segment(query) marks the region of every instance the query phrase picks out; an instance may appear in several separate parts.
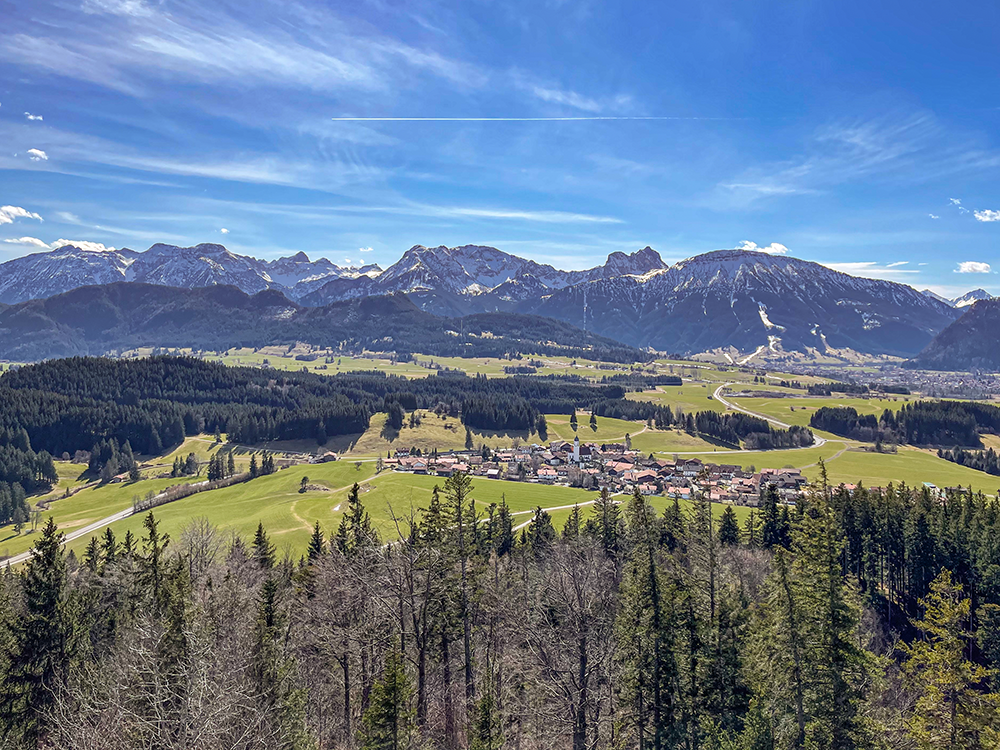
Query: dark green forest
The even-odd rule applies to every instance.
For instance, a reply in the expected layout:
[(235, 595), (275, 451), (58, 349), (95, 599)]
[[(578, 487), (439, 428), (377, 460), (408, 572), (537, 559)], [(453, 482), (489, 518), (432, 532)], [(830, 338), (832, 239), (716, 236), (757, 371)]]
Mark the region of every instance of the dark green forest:
[(9, 748), (351, 748), (737, 750), (896, 748), (993, 750), (1000, 739), (1000, 697), (995, 670), (1000, 661), (1000, 506), (978, 494), (955, 493), (942, 500), (902, 485), (878, 491), (829, 489), (823, 481), (797, 506), (780, 505), (771, 490), (742, 528), (729, 508), (718, 519), (702, 497), (686, 513), (676, 504), (659, 515), (638, 494), (620, 504), (604, 494), (591, 509), (574, 511), (561, 529), (540, 509), (519, 533), (505, 504), (477, 513), (471, 477), (458, 473), (435, 491), (429, 505), (397, 520), (402, 540), (388, 544), (375, 532), (356, 485), (337, 529), (315, 528), (307, 556), (282, 559), (262, 524), (252, 539), (239, 539), (195, 520), (176, 540), (161, 533), (153, 513), (146, 516), (142, 538), (105, 531), (80, 555), (63, 553), (58, 529), (51, 523), (41, 533), (29, 564), (0, 578), (0, 729)]
[[(698, 423), (668, 408), (625, 400), (625, 391), (673, 381), (672, 376), (610, 376), (595, 384), (578, 377), (541, 376), (494, 378), (446, 372), (415, 380), (374, 371), (331, 375), (228, 366), (186, 357), (160, 356), (140, 359), (76, 358), (49, 361), (9, 371), (0, 378), (0, 451), (4, 434), (25, 436), (35, 450), (54, 455), (94, 450), (101, 441), (114, 441), (140, 454), (156, 454), (183, 441), (184, 436), (207, 432), (225, 432), (233, 443), (255, 444), (264, 440), (316, 439), (321, 445), (331, 436), (364, 432), (375, 412), (386, 412), (401, 425), (402, 412), (421, 408), (458, 417), (469, 428), (513, 432), (534, 430), (540, 414), (592, 409), (598, 414), (646, 412), (661, 427), (679, 423), (737, 443), (741, 437), (763, 448), (811, 443), (808, 429), (774, 430), (764, 421), (737, 415), (698, 415)], [(9, 481), (25, 482), (36, 465), (39, 483), (45, 481), (45, 454), (24, 453), (18, 460), (25, 468)]]
[(1000, 407), (974, 402), (944, 400), (940, 401), (922, 401), (904, 404), (897, 412), (887, 409), (880, 416), (859, 414), (853, 407), (822, 407), (812, 415), (809, 426), (856, 440), (919, 445), (982, 447), (980, 432), (1000, 433)]

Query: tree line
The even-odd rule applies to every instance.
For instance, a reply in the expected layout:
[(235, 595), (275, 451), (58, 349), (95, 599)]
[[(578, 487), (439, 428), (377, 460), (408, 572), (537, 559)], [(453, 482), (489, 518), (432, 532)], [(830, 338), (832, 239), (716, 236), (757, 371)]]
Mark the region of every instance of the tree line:
[(739, 750), (902, 748), (986, 749), (1000, 741), (1000, 697), (996, 690), (1000, 507), (980, 495), (961, 492), (941, 500), (901, 485), (881, 491), (831, 489), (823, 481), (797, 506), (782, 506), (771, 492), (741, 526), (730, 506), (720, 518), (704, 497), (685, 510), (676, 502), (659, 514), (638, 494), (620, 503), (605, 493), (588, 509), (576, 507), (559, 526), (539, 507), (521, 531), (507, 504), (477, 507), (471, 477), (458, 473), (434, 490), (426, 506), (394, 519), (385, 545), (354, 486), (338, 526), (329, 533), (317, 523), (302, 558), (281, 557), (262, 524), (249, 541), (196, 521), (176, 539), (166, 537), (152, 513), (145, 518), (142, 538), (105, 531), (79, 557), (64, 554), (55, 524), (46, 526), (24, 571), (0, 577), (0, 729), (7, 747), (349, 748)]
[[(54, 455), (92, 449), (99, 441), (115, 441), (141, 454), (156, 454), (183, 441), (184, 436), (205, 432), (226, 432), (232, 441), (253, 444), (266, 440), (317, 439), (322, 445), (328, 436), (364, 432), (372, 415), (395, 403), (406, 409), (441, 409), (463, 417), (469, 426), (485, 429), (532, 429), (539, 413), (570, 413), (599, 399), (622, 398), (626, 390), (619, 384), (593, 384), (569, 378), (545, 377), (484, 378), (451, 373), (413, 380), (378, 372), (343, 373), (331, 376), (302, 373), (280, 373), (254, 368), (234, 368), (184, 357), (155, 357), (133, 360), (78, 358), (48, 361), (5, 373), (0, 379), (0, 435), (27, 435), (32, 444)], [(32, 472), (26, 469), (17, 476), (27, 478)]]
[(976, 447), (982, 447), (980, 432), (1000, 433), (1000, 407), (973, 402), (943, 400), (939, 401), (922, 401), (904, 404), (898, 411), (884, 410), (881, 416), (859, 414), (853, 407), (821, 407), (810, 418), (810, 426), (842, 436), (868, 442), (887, 442), (903, 444)]

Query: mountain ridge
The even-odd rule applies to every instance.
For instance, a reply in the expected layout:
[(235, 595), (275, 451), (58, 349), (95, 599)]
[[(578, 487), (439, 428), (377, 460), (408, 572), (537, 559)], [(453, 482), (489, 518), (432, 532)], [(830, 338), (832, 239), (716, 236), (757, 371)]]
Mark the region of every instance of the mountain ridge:
[(101, 284), (124, 280), (187, 288), (232, 284), (249, 294), (277, 289), (298, 306), (321, 307), (334, 303), (402, 293), (422, 311), (449, 318), (488, 312), (520, 312), (560, 320), (634, 346), (684, 354), (719, 352), (733, 361), (779, 360), (788, 355), (841, 357), (844, 353), (912, 358), (962, 313), (949, 302), (894, 282), (850, 276), (810, 261), (744, 249), (724, 249), (701, 254), (669, 265), (649, 246), (632, 253), (612, 252), (603, 265), (579, 271), (564, 271), (484, 245), (436, 246), (414, 245), (384, 271), (375, 265), (343, 269), (324, 258), (312, 261), (303, 252), (268, 262), (237, 254), (218, 244), (206, 243), (187, 248), (157, 243), (143, 253), (126, 249), (108, 254), (66, 247), (0, 264), (0, 302), (20, 302), (30, 295), (48, 297), (80, 283)]
[(278, 289), (266, 289), (251, 296), (231, 284), (188, 289), (135, 282), (117, 282), (109, 284), (81, 287), (44, 299), (0, 306), (0, 360), (29, 361), (66, 356), (102, 354), (141, 347), (205, 349), (219, 351), (237, 347), (303, 342), (326, 348), (364, 349), (449, 356), (473, 353), (477, 356), (499, 357), (509, 353), (555, 353), (632, 362), (647, 358), (639, 350), (582, 330), (567, 323), (535, 316), (506, 313), (487, 313), (459, 320), (444, 318), (422, 311), (404, 294), (374, 296), (317, 307), (304, 307), (286, 298)]

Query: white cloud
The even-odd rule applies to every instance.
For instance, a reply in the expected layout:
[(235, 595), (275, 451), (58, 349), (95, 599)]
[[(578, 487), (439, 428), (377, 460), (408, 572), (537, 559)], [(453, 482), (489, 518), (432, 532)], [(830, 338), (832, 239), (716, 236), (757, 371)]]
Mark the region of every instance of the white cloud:
[(957, 269), (954, 271), (957, 273), (991, 273), (991, 267), (989, 263), (981, 262), (967, 261), (965, 262), (960, 262)]
[(34, 115), (28, 112), (24, 112), (24, 116), (30, 121), (42, 121), (44, 116), (38, 115)]
[(348, 265), (352, 264), (352, 260), (349, 258), (344, 258), (343, 261), (343, 263)]
[(35, 247), (43, 249), (49, 249), (49, 245), (43, 241), (37, 238), (26, 236), (25, 237), (4, 239), (3, 242), (9, 244), (14, 244), (29, 247)]
[(936, 220), (940, 218), (939, 216), (932, 213), (928, 214), (928, 216), (932, 219)]
[(962, 204), (961, 199), (951, 198), (949, 200), (952, 205), (961, 206)]
[(910, 262), (907, 261), (900, 261), (886, 264), (886, 268), (894, 268), (906, 265)]
[(218, 231), (224, 235), (229, 233), (231, 231), (230, 230), (226, 228), (222, 228)]
[(34, 219), (42, 222), (42, 217), (36, 213), (30, 212), (23, 208), (14, 206), (0, 206), (0, 225), (12, 223), (16, 219), (21, 218)]
[(780, 243), (773, 242), (766, 246), (758, 246), (755, 242), (744, 240), (739, 243), (737, 249), (749, 251), (754, 251), (777, 255), (784, 255), (788, 253), (788, 248)]
[(373, 252), (373, 248), (371, 247), (363, 247), (359, 249), (359, 252), (364, 253)]
[(976, 219), (981, 222), (987, 222), (1000, 221), (1000, 210), (978, 210), (973, 213)]
[(90, 241), (74, 240), (60, 239), (49, 245), (54, 249), (62, 247), (66, 245), (71, 245), (87, 251), (102, 252), (113, 252), (116, 248), (112, 246), (106, 246), (102, 243)]
[(38, 149), (33, 148), (26, 151), (32, 161), (48, 160), (48, 157), (45, 151)]

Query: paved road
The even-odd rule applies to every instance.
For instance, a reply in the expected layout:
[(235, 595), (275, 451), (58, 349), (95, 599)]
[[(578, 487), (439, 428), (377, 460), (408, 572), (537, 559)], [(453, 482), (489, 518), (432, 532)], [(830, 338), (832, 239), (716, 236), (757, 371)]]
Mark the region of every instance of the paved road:
[[(81, 537), (86, 536), (115, 522), (132, 516), (135, 512), (133, 506), (129, 508), (90, 524), (80, 529), (65, 534), (63, 543), (69, 542)], [(31, 558), (34, 550), (31, 550), (12, 556), (3, 561), (3, 564), (13, 566), (26, 562)]]
[[(788, 424), (762, 414), (756, 413), (742, 407), (737, 404), (726, 399), (722, 394), (723, 389), (735, 383), (724, 383), (718, 387), (714, 393), (714, 398), (728, 408), (765, 420), (771, 424), (784, 429), (788, 429), (791, 425)], [(814, 433), (814, 441), (813, 445), (805, 447), (819, 447), (825, 444), (827, 440)]]
[[(134, 506), (101, 519), (79, 529), (64, 534), (63, 544), (93, 533), (113, 523), (129, 517), (136, 513)], [(0, 562), (0, 564), (12, 566), (27, 562), (31, 557), (34, 551), (28, 551), (12, 556)], [(196, 486), (208, 483), (206, 479), (191, 486)], [(161, 493), (153, 498), (154, 502), (160, 498), (165, 493)]]

